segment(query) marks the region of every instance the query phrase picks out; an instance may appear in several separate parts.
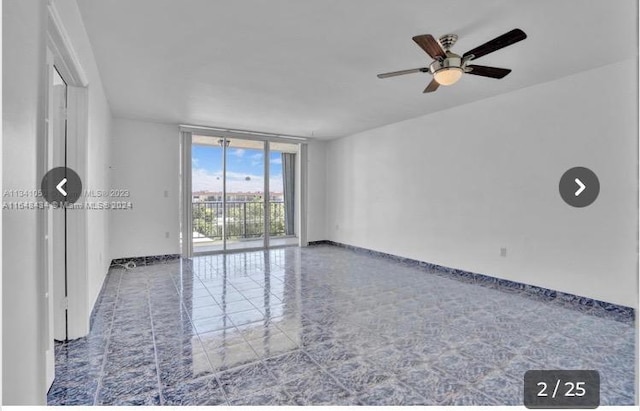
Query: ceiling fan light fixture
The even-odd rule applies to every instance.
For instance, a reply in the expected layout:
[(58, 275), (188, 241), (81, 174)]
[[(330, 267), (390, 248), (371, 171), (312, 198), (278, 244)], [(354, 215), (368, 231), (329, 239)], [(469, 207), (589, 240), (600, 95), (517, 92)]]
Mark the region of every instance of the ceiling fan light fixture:
[(435, 80), (440, 85), (447, 86), (455, 84), (462, 76), (464, 72), (463, 67), (463, 62), (459, 55), (449, 52), (448, 51), (447, 58), (440, 60), (439, 58), (430, 64), (429, 69)]
[(447, 86), (455, 84), (462, 77), (463, 71), (460, 67), (448, 67), (447, 68), (443, 68), (437, 71), (433, 74), (434, 78), (440, 85)]

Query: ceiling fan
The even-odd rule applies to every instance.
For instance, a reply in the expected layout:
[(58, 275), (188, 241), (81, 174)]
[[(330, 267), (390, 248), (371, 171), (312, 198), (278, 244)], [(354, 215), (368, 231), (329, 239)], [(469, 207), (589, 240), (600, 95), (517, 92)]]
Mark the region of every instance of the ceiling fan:
[(433, 75), (433, 79), (423, 92), (427, 93), (436, 91), (440, 85), (451, 85), (457, 82), (464, 73), (499, 79), (504, 77), (512, 71), (509, 69), (469, 64), (474, 60), (527, 38), (526, 34), (521, 30), (516, 28), (465, 53), (461, 56), (449, 51), (459, 38), (456, 34), (447, 34), (442, 36), (437, 40), (430, 34), (414, 36), (413, 39), (434, 61), (427, 67), (377, 74), (379, 79), (419, 72), (428, 72)]

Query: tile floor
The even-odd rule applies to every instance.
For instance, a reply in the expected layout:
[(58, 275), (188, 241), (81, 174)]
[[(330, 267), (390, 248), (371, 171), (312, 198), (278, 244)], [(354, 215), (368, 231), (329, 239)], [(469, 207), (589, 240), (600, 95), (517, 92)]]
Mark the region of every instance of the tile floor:
[(393, 261), (331, 246), (316, 246), (203, 257), (130, 269), (111, 268), (99, 299), (90, 336), (56, 345), (56, 378), (48, 397), (49, 404), (188, 405), (230, 404), (453, 405), (522, 404), (523, 373), (529, 369), (597, 369), (601, 375), (601, 404), (634, 404), (635, 370), (634, 325), (523, 296), (514, 290), (500, 290), (461, 282)]

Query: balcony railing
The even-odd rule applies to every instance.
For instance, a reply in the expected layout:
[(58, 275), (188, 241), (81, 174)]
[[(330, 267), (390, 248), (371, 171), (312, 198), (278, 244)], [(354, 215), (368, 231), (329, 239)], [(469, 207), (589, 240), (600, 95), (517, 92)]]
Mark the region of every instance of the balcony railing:
[[(226, 201), (226, 239), (248, 239), (264, 237), (264, 203), (260, 201)], [(223, 201), (202, 201), (192, 203), (192, 220), (194, 236), (198, 235), (213, 240), (222, 240), (224, 219), (223, 212)], [(285, 235), (285, 208), (284, 201), (269, 201), (270, 215), (269, 233), (272, 237)]]

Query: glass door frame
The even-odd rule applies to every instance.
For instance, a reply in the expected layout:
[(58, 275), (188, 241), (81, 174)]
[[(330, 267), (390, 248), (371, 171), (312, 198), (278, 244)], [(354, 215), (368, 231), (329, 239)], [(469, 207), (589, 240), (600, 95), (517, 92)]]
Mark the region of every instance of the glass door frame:
[[(306, 223), (307, 139), (301, 137), (285, 136), (261, 133), (192, 126), (184, 126), (180, 127), (181, 139), (181, 211), (181, 252), (183, 257), (189, 258), (195, 255), (213, 254), (260, 250), (278, 247), (270, 245), (270, 189), (269, 185), (270, 171), (270, 142), (278, 142), (298, 145), (298, 152), (295, 177), (297, 190), (295, 195), (296, 213), (295, 223), (297, 230), (298, 246), (307, 246)], [(193, 234), (192, 207), (192, 139), (193, 135), (216, 138), (226, 141), (234, 139), (260, 141), (264, 142), (264, 193), (262, 202), (264, 214), (264, 237), (262, 246), (239, 249), (228, 249), (226, 242), (226, 178), (223, 178), (223, 245), (222, 250), (198, 252), (194, 252), (192, 238)], [(227, 144), (223, 144), (223, 177), (227, 175)]]

